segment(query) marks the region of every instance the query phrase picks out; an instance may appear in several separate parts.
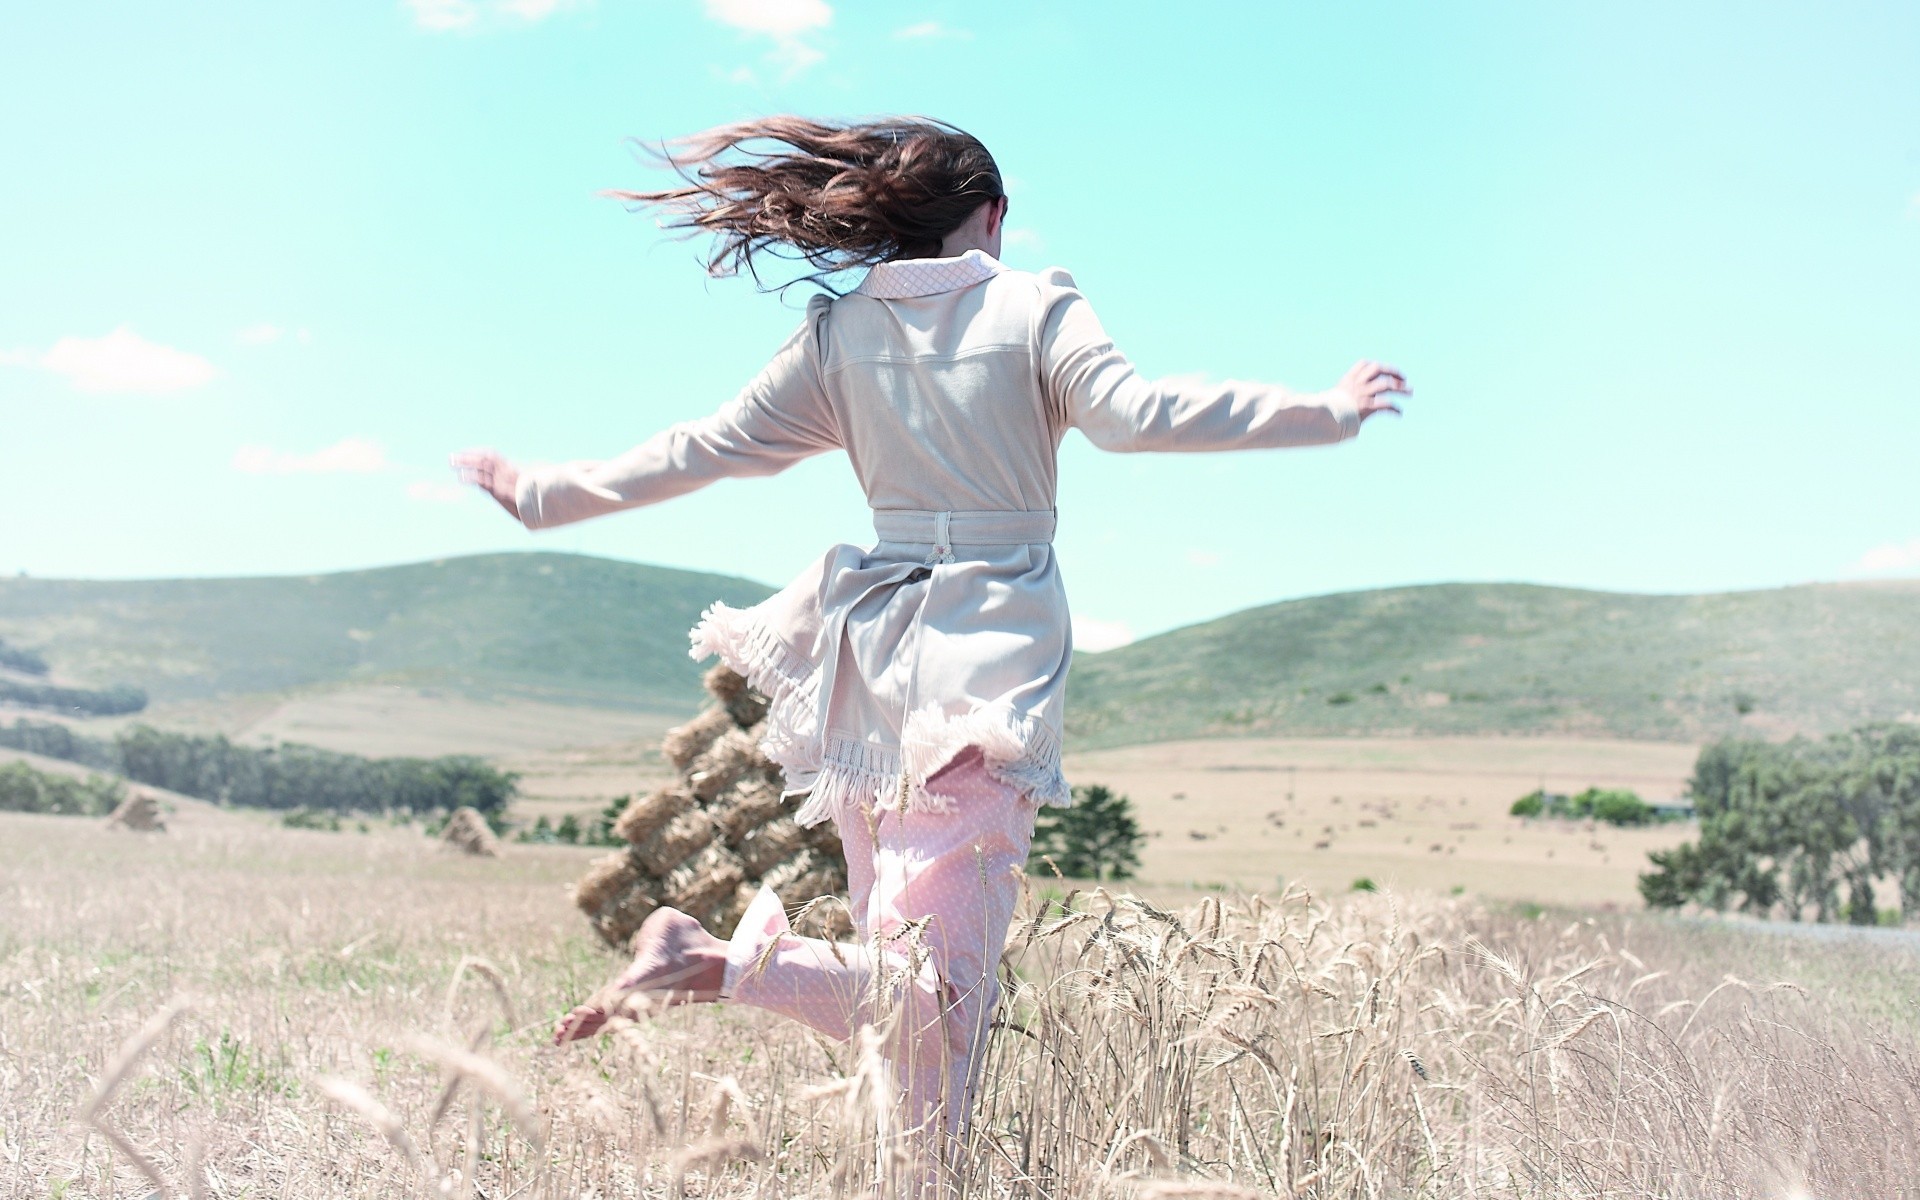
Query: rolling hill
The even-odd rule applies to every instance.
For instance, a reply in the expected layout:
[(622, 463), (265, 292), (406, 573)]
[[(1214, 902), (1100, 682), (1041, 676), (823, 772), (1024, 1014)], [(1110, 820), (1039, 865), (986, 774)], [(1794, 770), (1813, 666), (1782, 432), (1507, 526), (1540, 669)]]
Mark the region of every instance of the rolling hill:
[(141, 687), (160, 702), (377, 683), (443, 687), (469, 697), (503, 693), (614, 707), (689, 710), (698, 703), (700, 666), (688, 658), (686, 632), (715, 599), (738, 605), (757, 603), (770, 589), (746, 580), (560, 553), (509, 553), (316, 576), (133, 581), (0, 580), (0, 637), (41, 654), (63, 682)]
[(1515, 584), (1443, 584), (1329, 595), (1259, 607), (1075, 661), (1068, 712), (1069, 738), (1083, 748), (1181, 737), (1341, 734), (1566, 734), (1688, 741), (1743, 730), (1758, 735), (1835, 730), (1866, 720), (1920, 715), (1920, 581), (1807, 585), (1758, 591), (1693, 595), (1634, 595)]
[[(1706, 595), (1632, 595), (1515, 584), (1442, 584), (1329, 595), (1263, 606), (1075, 660), (1068, 733), (1079, 749), (1190, 737), (1350, 734), (1562, 734), (1690, 741), (1742, 729), (1759, 734), (1817, 731), (1920, 712), (1920, 581), (1832, 584)], [(685, 632), (712, 600), (750, 605), (769, 593), (755, 582), (567, 554), (514, 552), (320, 576), (152, 581), (0, 580), (0, 639), (46, 657), (59, 683), (146, 688), (157, 703), (397, 684), (463, 700), (540, 699), (575, 706), (680, 713), (697, 706), (699, 665), (687, 658)]]

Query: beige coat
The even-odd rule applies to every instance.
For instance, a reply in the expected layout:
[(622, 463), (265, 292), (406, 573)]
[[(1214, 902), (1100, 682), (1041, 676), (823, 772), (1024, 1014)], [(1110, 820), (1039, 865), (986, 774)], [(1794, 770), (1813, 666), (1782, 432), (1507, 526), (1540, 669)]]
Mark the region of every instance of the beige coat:
[(1340, 393), (1306, 395), (1262, 383), (1143, 380), (1113, 345), (1067, 272), (1020, 273), (977, 250), (960, 257), (883, 263), (846, 297), (813, 297), (801, 327), (739, 396), (710, 417), (674, 426), (615, 459), (530, 468), (521, 475), (517, 500), (526, 525), (536, 529), (669, 499), (725, 477), (773, 474), (809, 455), (844, 449), (877, 515), (874, 547), (835, 546), (789, 587), (750, 610), (714, 605), (692, 633), (694, 656), (719, 655), (773, 700), (765, 749), (785, 770), (789, 794), (809, 796), (795, 817), (810, 825), (854, 806), (935, 805), (919, 784), (967, 744), (980, 746), (993, 773), (1039, 803), (1070, 803), (1060, 766), (1062, 709), (1071, 645), (1068, 607), (1052, 548), (1058, 446), (1070, 427), (1112, 451), (1200, 451), (1331, 443), (1355, 436), (1358, 410)]

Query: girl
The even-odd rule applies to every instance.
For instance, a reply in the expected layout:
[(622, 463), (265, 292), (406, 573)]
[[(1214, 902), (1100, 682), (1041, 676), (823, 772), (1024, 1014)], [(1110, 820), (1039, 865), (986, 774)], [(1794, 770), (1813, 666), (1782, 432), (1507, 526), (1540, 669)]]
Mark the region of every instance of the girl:
[(764, 888), (724, 944), (686, 915), (662, 908), (636, 934), (634, 960), (604, 993), (560, 1022), (557, 1042), (595, 1034), (621, 1000), (640, 992), (666, 1003), (723, 1001), (769, 1008), (842, 1040), (867, 1034), (893, 1065), (901, 1130), (916, 1134), (923, 1171), (964, 1127), (973, 1102), (975, 1064), (999, 991), (996, 974), (1039, 804), (1071, 803), (1060, 765), (1062, 705), (1070, 653), (1069, 613), (1054, 556), (1056, 449), (1070, 428), (1108, 451), (1200, 451), (1340, 442), (1408, 389), (1399, 371), (1362, 361), (1329, 391), (1305, 395), (1267, 384), (1143, 380), (1114, 346), (1067, 272), (1016, 272), (999, 262), (1008, 203), (997, 164), (978, 140), (946, 124), (920, 118), (837, 125), (779, 116), (705, 132), (669, 156), (686, 186), (617, 196), (680, 213), (679, 227), (716, 235), (709, 273), (754, 272), (757, 254), (786, 252), (826, 275), (850, 267), (870, 268), (849, 294), (813, 296), (800, 327), (745, 390), (711, 417), (674, 426), (613, 460), (519, 469), (488, 450), (455, 455), (455, 467), (532, 530), (662, 501), (728, 476), (770, 475), (809, 455), (844, 449), (874, 511), (875, 546), (835, 546), (786, 589), (747, 611), (713, 605), (691, 634), (695, 658), (716, 654), (772, 701), (763, 750), (781, 767), (801, 825), (834, 820), (844, 841), (857, 943), (842, 945), (791, 935), (780, 899)]

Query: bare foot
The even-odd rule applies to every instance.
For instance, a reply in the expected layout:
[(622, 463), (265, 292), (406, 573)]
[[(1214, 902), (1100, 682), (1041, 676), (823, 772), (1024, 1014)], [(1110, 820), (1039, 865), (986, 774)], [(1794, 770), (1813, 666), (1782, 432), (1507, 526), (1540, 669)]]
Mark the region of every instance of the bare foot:
[(672, 908), (660, 908), (650, 915), (633, 938), (635, 956), (627, 968), (587, 1003), (576, 1007), (556, 1024), (553, 1037), (556, 1045), (593, 1036), (601, 1031), (613, 1014), (637, 998), (646, 1004), (663, 1006), (717, 1001), (724, 983), (727, 944), (709, 934), (695, 919)]

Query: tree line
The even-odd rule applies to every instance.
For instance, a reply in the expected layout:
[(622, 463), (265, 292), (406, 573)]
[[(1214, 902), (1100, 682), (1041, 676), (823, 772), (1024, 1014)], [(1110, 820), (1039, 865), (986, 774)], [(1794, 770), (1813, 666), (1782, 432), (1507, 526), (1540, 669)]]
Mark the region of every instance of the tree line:
[(7, 644), (4, 639), (0, 639), (0, 667), (32, 676), (43, 677), (49, 673), (49, 663), (39, 654), (31, 650)]
[(517, 775), (495, 768), (476, 756), (458, 755), (428, 759), (405, 757), (372, 759), (295, 743), (253, 747), (235, 744), (223, 735), (193, 735), (137, 725), (109, 737), (92, 737), (55, 723), (21, 720), (0, 729), (0, 745), (74, 762), (141, 783), (224, 804), (275, 809), (301, 808), (369, 812), (396, 810), (419, 812), (470, 806), (488, 814), (502, 812), (517, 793)]
[(1727, 738), (1704, 748), (1689, 783), (1700, 825), (1700, 839), (1649, 856), (1655, 869), (1640, 876), (1639, 889), (1650, 907), (1671, 908), (1691, 902), (1719, 911), (1735, 909), (1759, 916), (1783, 915), (1792, 920), (1878, 922), (1876, 880), (1891, 877), (1898, 888), (1901, 912), (1910, 920), (1920, 915), (1920, 725), (1877, 723), (1819, 740), (1800, 738), (1778, 744)]
[(147, 706), (148, 696), (139, 688), (120, 686), (103, 689), (86, 689), (0, 679), (0, 702), (9, 702), (29, 707), (72, 712), (88, 716), (125, 715), (141, 711)]

